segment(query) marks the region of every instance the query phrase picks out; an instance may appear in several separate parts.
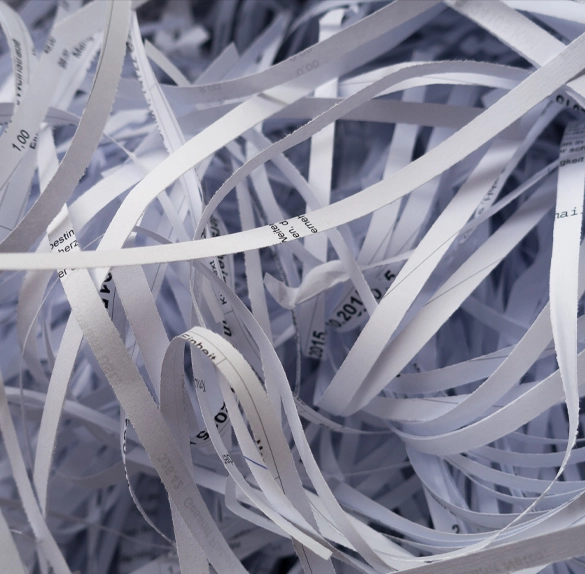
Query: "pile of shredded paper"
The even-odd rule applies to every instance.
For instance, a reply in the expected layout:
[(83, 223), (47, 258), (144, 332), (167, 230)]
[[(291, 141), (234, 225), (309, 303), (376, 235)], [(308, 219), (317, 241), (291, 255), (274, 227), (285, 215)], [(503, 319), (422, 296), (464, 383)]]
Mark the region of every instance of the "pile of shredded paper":
[(407, 570), (413, 574), (585, 574), (585, 436), (579, 408), (585, 389), (585, 247), (582, 243), (585, 161), (585, 2), (569, 0), (15, 0), (0, 5), (0, 574), (379, 574)]

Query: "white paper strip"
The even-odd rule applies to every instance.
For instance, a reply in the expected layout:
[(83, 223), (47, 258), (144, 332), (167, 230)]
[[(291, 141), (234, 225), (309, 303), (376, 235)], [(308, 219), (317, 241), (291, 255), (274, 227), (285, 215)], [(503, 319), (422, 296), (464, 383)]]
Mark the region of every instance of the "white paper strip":
[(30, 0), (0, 5), (0, 273), (0, 563), (2, 572), (149, 574), (385, 573), (405, 570), (429, 574), (515, 572), (561, 574), (584, 572), (585, 450), (580, 407), (585, 356), (583, 206), (585, 199), (585, 4), (560, 0), (435, 0), (276, 2), (254, 0), (208, 3), (191, 0)]

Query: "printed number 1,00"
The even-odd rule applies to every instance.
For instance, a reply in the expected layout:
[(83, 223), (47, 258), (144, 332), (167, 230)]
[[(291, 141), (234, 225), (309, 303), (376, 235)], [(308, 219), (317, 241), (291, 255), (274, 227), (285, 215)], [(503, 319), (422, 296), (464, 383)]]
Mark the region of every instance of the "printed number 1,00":
[[(26, 130), (22, 129), (17, 137), (18, 142), (22, 145), (26, 144), (26, 143), (29, 138), (29, 134)], [(20, 147), (14, 143), (13, 144), (13, 148), (17, 149), (18, 151), (22, 151), (22, 147)]]

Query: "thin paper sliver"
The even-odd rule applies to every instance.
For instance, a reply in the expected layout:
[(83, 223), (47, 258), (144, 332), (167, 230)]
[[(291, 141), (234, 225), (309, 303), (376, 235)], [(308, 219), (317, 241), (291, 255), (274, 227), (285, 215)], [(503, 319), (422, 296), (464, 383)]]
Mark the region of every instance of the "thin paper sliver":
[(408, 570), (414, 574), (585, 573), (585, 451), (580, 402), (585, 358), (583, 213), (585, 173), (585, 4), (570, 0), (436, 0), (273, 2), (262, 0), (25, 0), (0, 3), (0, 437), (0, 573), (176, 574), (385, 573)]

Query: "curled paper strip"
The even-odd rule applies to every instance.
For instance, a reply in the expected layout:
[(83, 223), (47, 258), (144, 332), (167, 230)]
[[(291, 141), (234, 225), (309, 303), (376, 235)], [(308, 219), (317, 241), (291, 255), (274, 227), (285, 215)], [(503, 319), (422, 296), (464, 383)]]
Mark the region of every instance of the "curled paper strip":
[(0, 320), (0, 572), (151, 574), (386, 573), (407, 570), (420, 574), (585, 573), (585, 439), (580, 410), (585, 353), (583, 213), (585, 177), (585, 4), (569, 0), (435, 0), (272, 2), (261, 0), (28, 0), (0, 3)]

